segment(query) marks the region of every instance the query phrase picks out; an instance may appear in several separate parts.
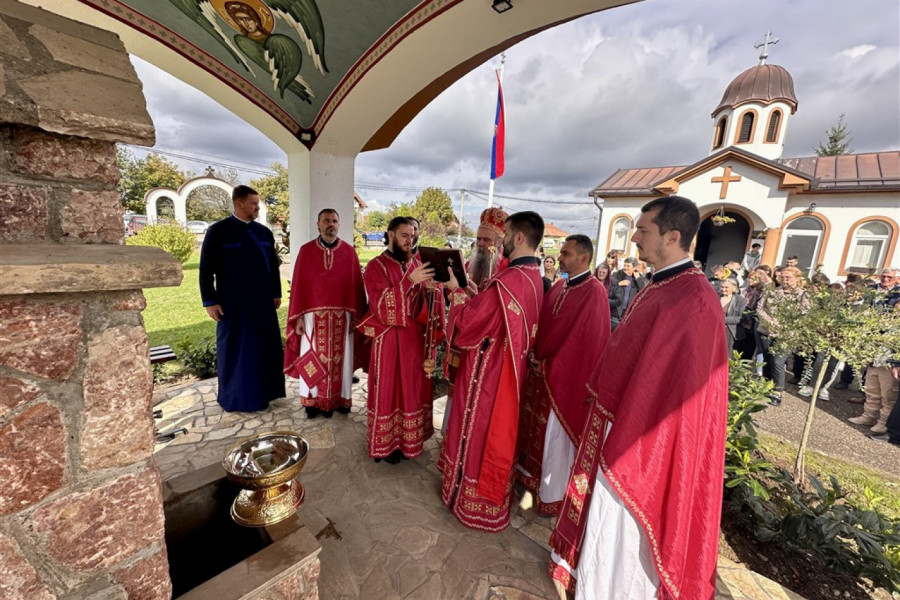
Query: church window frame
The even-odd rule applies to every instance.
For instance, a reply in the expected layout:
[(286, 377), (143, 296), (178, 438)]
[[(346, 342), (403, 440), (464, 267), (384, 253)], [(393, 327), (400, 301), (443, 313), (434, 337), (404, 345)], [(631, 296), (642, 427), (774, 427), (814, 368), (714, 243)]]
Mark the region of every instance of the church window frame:
[[(783, 265), (786, 257), (796, 253), (793, 247), (789, 249), (789, 245), (792, 237), (803, 238), (812, 237), (816, 238), (811, 258), (813, 258), (808, 268), (803, 265), (798, 265), (801, 270), (805, 270), (808, 276), (812, 275), (818, 266), (824, 264), (824, 257), (831, 229), (830, 221), (823, 214), (815, 213), (799, 212), (786, 219), (782, 224), (776, 265)], [(804, 218), (819, 224), (817, 229), (800, 226), (804, 223)]]
[(723, 116), (718, 120), (714, 134), (713, 146), (713, 150), (721, 149), (724, 145), (727, 131), (728, 120), (727, 116)]
[(779, 109), (775, 109), (770, 113), (765, 133), (764, 143), (776, 144), (780, 138), (780, 132), (783, 121), (783, 112)]
[[(755, 137), (755, 131), (758, 121), (758, 115), (757, 111), (751, 108), (744, 111), (741, 115), (738, 121), (738, 125), (735, 131), (735, 144), (752, 144)], [(743, 139), (742, 133), (744, 132), (745, 128), (744, 123), (747, 118), (749, 118), (749, 130), (747, 135), (747, 139)]]
[[(626, 257), (630, 255), (631, 245), (631, 238), (634, 225), (634, 221), (631, 216), (625, 213), (621, 213), (614, 216), (610, 222), (607, 239), (606, 252), (607, 253), (613, 250), (618, 250), (623, 253), (622, 256)], [(620, 226), (618, 231), (624, 231), (625, 233), (623, 248), (615, 247), (613, 243), (617, 224), (625, 225), (626, 228)]]
[[(854, 264), (860, 241), (874, 243), (881, 242), (878, 259), (874, 262), (873, 273), (878, 273), (885, 268), (890, 267), (897, 244), (899, 228), (894, 220), (882, 215), (875, 215), (865, 217), (857, 221), (848, 229), (848, 233), (838, 272), (842, 277), (852, 272), (861, 273), (869, 272), (869, 268)], [(870, 225), (881, 225), (887, 228), (887, 234), (873, 234), (862, 229)]]

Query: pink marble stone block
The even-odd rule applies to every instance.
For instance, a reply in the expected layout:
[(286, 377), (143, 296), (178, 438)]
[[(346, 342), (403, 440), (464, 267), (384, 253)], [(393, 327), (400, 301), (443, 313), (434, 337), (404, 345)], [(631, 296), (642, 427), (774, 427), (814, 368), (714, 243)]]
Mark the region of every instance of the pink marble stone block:
[(84, 405), (84, 426), (81, 437), (80, 452), (83, 466), (89, 470), (125, 465), (150, 457), (154, 442), (154, 427), (151, 408), (152, 371), (149, 361), (146, 332), (142, 326), (119, 326), (107, 329), (91, 337), (88, 343), (87, 357), (83, 383)]
[(32, 401), (40, 395), (40, 389), (32, 382), (17, 378), (9, 377), (0, 377), (0, 417), (20, 406)]
[(34, 532), (45, 539), (46, 553), (67, 566), (83, 571), (105, 569), (118, 564), (140, 551), (162, 541), (164, 529), (161, 484), (158, 472), (155, 467), (149, 467), (137, 474), (122, 476), (97, 487), (68, 495), (39, 508), (32, 517)]
[(48, 210), (48, 189), (39, 187), (29, 187), (3, 183), (0, 187), (0, 240), (9, 241), (31, 241), (45, 239), (47, 234)]
[(57, 408), (41, 402), (12, 419), (0, 429), (0, 456), (5, 457), (0, 463), (0, 480), (3, 484), (0, 488), (0, 515), (15, 512), (34, 504), (61, 487), (63, 483), (66, 463), (66, 440), (61, 416)]
[(20, 300), (0, 301), (0, 364), (23, 372), (53, 379), (62, 379), (71, 374), (76, 365), (78, 347), (81, 336), (81, 308), (75, 303), (34, 303)]
[(78, 179), (113, 185), (119, 180), (120, 175), (116, 165), (115, 148), (113, 143), (73, 137), (53, 135), (34, 130), (18, 130), (14, 135), (15, 151), (13, 169), (21, 173), (54, 179)]
[(119, 193), (115, 191), (108, 191), (98, 192), (73, 189), (68, 205), (61, 210), (61, 219), (63, 239), (92, 243), (124, 243), (124, 228), (122, 220), (123, 211)]
[(126, 590), (129, 600), (170, 600), (172, 593), (172, 586), (168, 571), (168, 562), (165, 547), (156, 553), (135, 563), (128, 567), (115, 572), (114, 577)]
[(38, 600), (55, 600), (56, 596), (40, 581), (34, 568), (22, 554), (17, 544), (11, 539), (0, 533), (0, 561), (2, 576), (0, 580), (0, 598)]

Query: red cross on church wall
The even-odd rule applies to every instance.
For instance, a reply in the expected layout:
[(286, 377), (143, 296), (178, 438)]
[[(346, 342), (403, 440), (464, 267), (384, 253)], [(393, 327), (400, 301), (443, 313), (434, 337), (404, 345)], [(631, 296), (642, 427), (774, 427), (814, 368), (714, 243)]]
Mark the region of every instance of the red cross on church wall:
[(711, 180), (712, 183), (721, 183), (720, 199), (725, 199), (727, 195), (728, 185), (731, 182), (737, 182), (741, 180), (741, 176), (737, 175), (732, 176), (732, 170), (730, 166), (726, 166), (724, 172), (723, 176), (717, 177), (713, 177)]

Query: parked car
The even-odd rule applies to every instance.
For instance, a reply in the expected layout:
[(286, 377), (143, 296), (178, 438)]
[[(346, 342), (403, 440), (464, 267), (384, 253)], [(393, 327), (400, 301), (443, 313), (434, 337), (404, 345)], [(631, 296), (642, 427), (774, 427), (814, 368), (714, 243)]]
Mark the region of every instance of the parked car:
[(189, 221), (186, 223), (186, 227), (189, 232), (195, 234), (205, 234), (209, 226), (209, 223), (202, 221)]
[(147, 225), (147, 218), (145, 215), (129, 214), (123, 217), (125, 229), (125, 237), (129, 237), (138, 233), (141, 229)]

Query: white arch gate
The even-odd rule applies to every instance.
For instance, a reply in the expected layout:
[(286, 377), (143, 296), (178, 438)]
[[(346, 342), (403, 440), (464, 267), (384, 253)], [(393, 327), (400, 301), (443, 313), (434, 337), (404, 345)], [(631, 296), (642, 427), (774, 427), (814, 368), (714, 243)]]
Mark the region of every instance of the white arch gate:
[[(199, 188), (207, 185), (220, 188), (230, 195), (235, 187), (229, 183), (216, 177), (203, 176), (191, 179), (181, 185), (177, 191), (166, 188), (155, 188), (148, 191), (144, 198), (148, 224), (156, 224), (158, 217), (157, 202), (163, 198), (171, 198), (174, 204), (175, 220), (182, 225), (186, 225), (187, 221), (186, 214), (186, 201), (191, 192)], [(257, 221), (262, 224), (267, 224), (267, 206), (261, 201)]]

